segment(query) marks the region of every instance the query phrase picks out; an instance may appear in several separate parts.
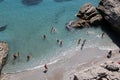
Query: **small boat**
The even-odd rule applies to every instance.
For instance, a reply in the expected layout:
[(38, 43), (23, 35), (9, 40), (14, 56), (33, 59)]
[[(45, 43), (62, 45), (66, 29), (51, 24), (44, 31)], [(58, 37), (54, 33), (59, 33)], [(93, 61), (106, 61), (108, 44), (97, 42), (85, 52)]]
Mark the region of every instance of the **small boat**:
[(7, 25), (2, 25), (4, 26), (0, 26), (0, 31), (4, 31), (6, 29)]

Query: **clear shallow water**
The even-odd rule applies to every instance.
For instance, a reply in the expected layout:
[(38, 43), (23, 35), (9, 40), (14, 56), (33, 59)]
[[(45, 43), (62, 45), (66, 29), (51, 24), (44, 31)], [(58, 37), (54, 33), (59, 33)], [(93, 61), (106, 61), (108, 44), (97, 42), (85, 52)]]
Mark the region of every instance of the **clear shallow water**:
[[(57, 3), (52, 0), (43, 0), (43, 2), (38, 5), (34, 6), (26, 6), (21, 3), (21, 0), (6, 0), (0, 3), (0, 25), (8, 24), (7, 30), (0, 32), (0, 40), (5, 41), (7, 41), (9, 45), (9, 55), (7, 63), (3, 69), (2, 73), (9, 73), (14, 72), (21, 71), (35, 67), (48, 62), (56, 56), (59, 55), (65, 54), (69, 54), (70, 53), (69, 49), (73, 50), (76, 49), (77, 45), (77, 39), (81, 38), (82, 40), (87, 39), (87, 45), (84, 47), (100, 47), (100, 49), (103, 49), (107, 47), (107, 49), (114, 48), (116, 48), (110, 44), (112, 41), (106, 34), (104, 39), (101, 39), (99, 35), (103, 32), (102, 31), (101, 28), (91, 28), (87, 29), (87, 28), (70, 32), (65, 29), (65, 24), (71, 20), (73, 20), (77, 17), (74, 16), (78, 11), (83, 4), (87, 2), (91, 2), (95, 5), (99, 4), (97, 0), (76, 0), (65, 2)], [(14, 53), (18, 52), (18, 50), (20, 54), (20, 58), (14, 62), (12, 56)], [(59, 39), (63, 41), (63, 46), (61, 47), (58, 46), (56, 40)], [(53, 25), (56, 28), (56, 32), (52, 34), (51, 32), (50, 34), (50, 30)], [(26, 56), (27, 54), (31, 55), (31, 59), (28, 63), (26, 60)], [(42, 37), (43, 33), (47, 35), (47, 39), (43, 41)], [(86, 35), (87, 31), (89, 31), (90, 35)]]

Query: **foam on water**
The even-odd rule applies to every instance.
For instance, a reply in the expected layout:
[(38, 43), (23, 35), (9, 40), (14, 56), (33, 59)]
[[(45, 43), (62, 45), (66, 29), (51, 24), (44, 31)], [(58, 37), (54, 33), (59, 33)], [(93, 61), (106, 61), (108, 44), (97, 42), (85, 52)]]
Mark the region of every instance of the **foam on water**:
[[(100, 27), (96, 28), (91, 28), (87, 29), (87, 28), (79, 30), (74, 30), (70, 32), (65, 29), (65, 24), (72, 20), (73, 20), (77, 17), (74, 16), (78, 11), (83, 4), (87, 2), (91, 2), (95, 5), (99, 4), (97, 0), (75, 0), (63, 2), (58, 3), (53, 0), (44, 0), (39, 4), (35, 6), (26, 6), (21, 3), (21, 0), (6, 0), (1, 3), (0, 4), (0, 25), (4, 25), (7, 24), (8, 26), (5, 31), (0, 32), (0, 40), (5, 41), (7, 41), (9, 45), (9, 55), (7, 63), (3, 69), (2, 73), (9, 73), (18, 72), (31, 69), (35, 69), (41, 67), (45, 63), (52, 62), (50, 63), (55, 62), (59, 60), (58, 58), (60, 58), (58, 56), (62, 55), (66, 55), (70, 53), (74, 53), (74, 51), (80, 50), (80, 46), (77, 46), (77, 41), (80, 37), (82, 39), (81, 44), (84, 39), (86, 39), (87, 40), (85, 45), (86, 49), (88, 47), (96, 47), (100, 46), (105, 43), (105, 47), (111, 45), (108, 43), (111, 43), (111, 39), (107, 36), (103, 39), (102, 39), (96, 35), (101, 35), (102, 31)], [(15, 61), (13, 60), (12, 55), (18, 52), (20, 53), (20, 58)], [(61, 48), (57, 43), (56, 39), (59, 39), (63, 41), (63, 45)], [(56, 33), (50, 33), (50, 30), (53, 25), (56, 29)], [(31, 60), (27, 62), (26, 59), (26, 55), (28, 55), (28, 54), (31, 56)], [(42, 37), (44, 33), (45, 34), (47, 35), (47, 39), (45, 40), (44, 41)], [(88, 30), (88, 35), (87, 33)]]

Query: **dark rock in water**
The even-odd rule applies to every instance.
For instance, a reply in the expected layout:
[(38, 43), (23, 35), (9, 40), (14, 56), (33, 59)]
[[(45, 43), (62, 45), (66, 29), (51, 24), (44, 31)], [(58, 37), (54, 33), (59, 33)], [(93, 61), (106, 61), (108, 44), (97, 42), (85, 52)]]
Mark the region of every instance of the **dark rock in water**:
[(0, 0), (0, 2), (1, 2), (5, 0)]
[(100, 0), (100, 1), (99, 5), (97, 9), (99, 10), (106, 21), (111, 24), (111, 28), (116, 31), (116, 32), (120, 34), (120, 0)]
[(53, 0), (56, 2), (60, 2), (69, 1), (73, 1), (71, 0)]
[(29, 6), (36, 5), (43, 1), (44, 0), (22, 0), (22, 3), (25, 5)]
[(3, 25), (5, 26), (0, 26), (0, 31), (4, 31), (6, 29), (7, 25)]

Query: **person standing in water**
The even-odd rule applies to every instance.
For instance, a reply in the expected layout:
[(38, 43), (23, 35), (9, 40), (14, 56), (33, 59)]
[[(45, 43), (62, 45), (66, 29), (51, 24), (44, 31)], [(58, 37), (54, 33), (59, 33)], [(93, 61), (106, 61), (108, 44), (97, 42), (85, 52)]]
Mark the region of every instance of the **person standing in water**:
[(28, 62), (30, 59), (30, 55), (26, 55), (28, 56), (26, 57)]
[(51, 31), (51, 33), (54, 33), (56, 31), (54, 26), (53, 28), (52, 26)]
[(61, 40), (59, 44), (61, 47), (63, 44), (63, 42)]
[(82, 44), (81, 46), (81, 50), (82, 50), (85, 44), (86, 40), (87, 39), (85, 39)]
[(59, 44), (60, 40), (57, 39), (57, 43)]
[(14, 55), (13, 53), (13, 59), (16, 60), (17, 58), (16, 52)]
[(44, 33), (43, 37), (44, 41), (46, 39), (46, 35)]
[(78, 39), (77, 45), (78, 44), (79, 46), (81, 39)]

